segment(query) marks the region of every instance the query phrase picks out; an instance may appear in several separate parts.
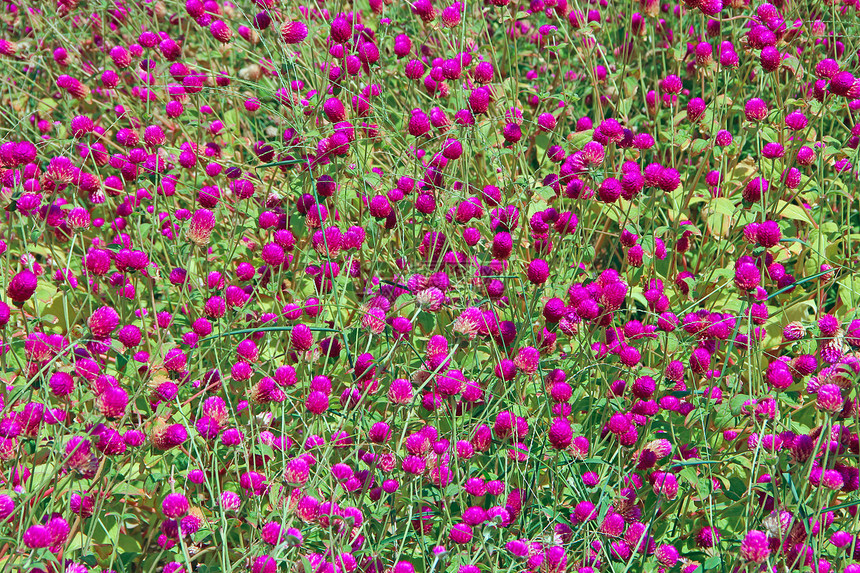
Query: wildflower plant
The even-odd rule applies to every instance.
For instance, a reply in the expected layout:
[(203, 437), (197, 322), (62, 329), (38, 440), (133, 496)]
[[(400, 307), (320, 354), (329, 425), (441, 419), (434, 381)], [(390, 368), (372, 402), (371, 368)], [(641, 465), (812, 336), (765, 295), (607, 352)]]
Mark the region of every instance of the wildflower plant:
[(287, 2), (275, 0), (61, 0), (5, 3), (0, 19), (0, 467), (0, 565), (4, 571), (59, 572), (545, 573), (759, 571), (860, 572), (860, 403), (855, 390), (860, 368), (857, 205), (860, 84), (857, 3), (613, 0)]

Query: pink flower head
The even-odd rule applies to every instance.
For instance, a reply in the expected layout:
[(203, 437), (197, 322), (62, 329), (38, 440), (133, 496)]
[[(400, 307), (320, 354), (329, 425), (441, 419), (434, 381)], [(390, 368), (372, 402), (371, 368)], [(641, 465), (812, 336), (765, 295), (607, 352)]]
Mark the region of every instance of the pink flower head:
[(216, 222), (214, 214), (210, 211), (206, 209), (199, 209), (194, 212), (191, 218), (187, 235), (189, 241), (198, 246), (205, 246), (209, 244), (212, 231), (215, 228)]
[(118, 312), (113, 308), (106, 305), (95, 310), (88, 320), (88, 325), (93, 335), (97, 337), (104, 337), (108, 336), (118, 327), (120, 318)]
[(162, 510), (165, 516), (171, 519), (176, 519), (185, 515), (188, 511), (189, 507), (189, 503), (186, 497), (180, 493), (169, 493), (162, 502)]
[(764, 120), (768, 114), (767, 104), (761, 98), (752, 98), (746, 102), (744, 109), (747, 120), (756, 122)]
[(32, 272), (26, 269), (16, 274), (9, 282), (6, 291), (8, 297), (17, 305), (20, 306), (32, 297), (36, 290), (38, 283), (36, 275)]
[(304, 22), (298, 21), (287, 21), (282, 25), (280, 30), (281, 36), (284, 42), (290, 45), (299, 43), (305, 40), (308, 35), (308, 27)]
[(751, 530), (746, 534), (741, 543), (741, 556), (746, 560), (755, 563), (762, 563), (766, 561), (771, 552), (768, 536), (764, 532), (757, 530)]

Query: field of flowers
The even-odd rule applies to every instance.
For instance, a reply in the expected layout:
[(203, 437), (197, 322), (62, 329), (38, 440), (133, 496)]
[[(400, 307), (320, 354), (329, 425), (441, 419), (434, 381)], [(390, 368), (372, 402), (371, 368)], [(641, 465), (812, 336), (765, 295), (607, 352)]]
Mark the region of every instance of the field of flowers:
[(767, 572), (860, 573), (860, 284), (854, 281), (860, 265), (860, 28), (857, 1), (659, 0), (317, 0), (300, 6), (299, 0), (5, 0), (0, 9), (0, 501), (0, 572), (40, 573), (502, 573)]

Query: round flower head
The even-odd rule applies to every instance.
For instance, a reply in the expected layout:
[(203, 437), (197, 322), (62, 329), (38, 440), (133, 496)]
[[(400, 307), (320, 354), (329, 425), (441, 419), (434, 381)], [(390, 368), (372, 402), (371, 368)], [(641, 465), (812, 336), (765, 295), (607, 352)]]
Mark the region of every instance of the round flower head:
[(293, 348), (300, 351), (306, 351), (310, 349), (313, 344), (313, 333), (307, 325), (301, 323), (294, 326), (290, 334), (290, 338)]
[(427, 135), (431, 130), (430, 118), (420, 109), (414, 109), (407, 123), (407, 130), (410, 135), (417, 137)]
[(784, 157), (785, 152), (783, 147), (781, 144), (774, 142), (770, 142), (765, 145), (762, 150), (762, 155), (769, 159), (776, 159)]
[(661, 88), (664, 92), (672, 94), (679, 94), (683, 88), (683, 85), (680, 78), (675, 75), (668, 75), (661, 83)]
[(162, 510), (165, 516), (170, 519), (176, 519), (182, 517), (188, 512), (189, 506), (188, 500), (183, 494), (177, 493), (171, 493), (166, 496), (162, 503)]
[(194, 212), (191, 218), (187, 235), (189, 241), (198, 246), (205, 246), (209, 244), (212, 231), (215, 229), (216, 221), (214, 214), (210, 211), (206, 209), (199, 209)]
[(118, 327), (120, 318), (116, 310), (111, 307), (104, 306), (95, 310), (88, 320), (88, 325), (93, 335), (97, 337), (104, 337), (108, 336)]
[(815, 72), (818, 77), (824, 79), (832, 78), (835, 74), (839, 72), (839, 63), (830, 58), (824, 58), (817, 63), (815, 67)]
[(268, 555), (262, 555), (257, 557), (251, 565), (251, 573), (277, 573), (278, 569), (278, 562)]
[(702, 118), (707, 107), (705, 102), (700, 98), (693, 98), (688, 102), (687, 109), (687, 117), (690, 122), (695, 122)]
[(766, 104), (761, 98), (754, 98), (747, 101), (745, 105), (744, 110), (746, 117), (749, 121), (762, 121), (768, 115), (768, 109)]
[(774, 361), (769, 364), (765, 374), (765, 380), (768, 385), (777, 390), (783, 390), (791, 386), (794, 382), (793, 376), (789, 368), (785, 362), (779, 361)]
[(468, 543), (472, 540), (473, 532), (471, 527), (464, 523), (460, 523), (453, 526), (448, 537), (456, 544), (464, 544)]
[(556, 118), (550, 113), (544, 113), (539, 116), (537, 121), (539, 128), (543, 131), (551, 131), (555, 129), (556, 123)]
[(35, 162), (38, 152), (36, 147), (31, 141), (20, 141), (14, 147), (13, 156), (16, 162), (20, 165), (26, 165)]
[(695, 52), (696, 64), (700, 66), (706, 66), (712, 62), (713, 52), (713, 48), (711, 44), (706, 42), (699, 42), (695, 48)]
[(261, 528), (261, 538), (267, 543), (271, 545), (276, 545), (284, 541), (286, 535), (286, 531), (282, 529), (282, 527), (280, 523), (273, 521), (269, 521)]
[(394, 403), (401, 404), (409, 403), (412, 399), (413, 395), (413, 388), (411, 383), (405, 379), (395, 379), (391, 384), (387, 395), (389, 400)]
[(65, 396), (71, 393), (74, 389), (75, 385), (74, 380), (71, 375), (65, 372), (56, 372), (49, 378), (49, 387), (52, 393), (56, 396)]
[(520, 125), (516, 123), (510, 122), (504, 126), (502, 134), (504, 139), (509, 143), (516, 143), (521, 139), (522, 135), (522, 129)]
[(134, 325), (125, 325), (117, 333), (117, 339), (127, 348), (133, 348), (139, 345), (142, 340), (142, 334), (140, 328)]
[(723, 7), (723, 0), (700, 0), (697, 5), (700, 11), (707, 16), (717, 16), (722, 11)]
[(9, 320), (12, 316), (12, 311), (9, 307), (9, 305), (2, 301), (0, 301), (0, 327), (6, 326), (9, 322)]
[[(229, 27), (223, 20), (213, 20), (210, 24), (209, 30), (212, 37), (222, 43), (229, 43), (233, 35), (233, 31)], [(162, 43), (168, 59), (174, 58), (178, 58), (181, 52), (178, 45), (174, 43), (170, 44), (166, 44)]]
[(15, 504), (12, 498), (8, 495), (4, 494), (0, 494), (0, 521), (6, 521), (13, 512), (15, 508)]
[(33, 549), (49, 547), (51, 544), (52, 538), (50, 530), (46, 527), (41, 525), (32, 525), (24, 532), (22, 540), (26, 546)]
[(819, 410), (834, 413), (841, 411), (844, 405), (844, 400), (842, 396), (840, 387), (833, 384), (825, 384), (819, 388), (817, 397), (816, 406)]
[(493, 239), (491, 251), (494, 258), (502, 260), (508, 259), (511, 254), (513, 247), (513, 239), (510, 233), (505, 231), (501, 231), (495, 235)]
[(852, 73), (847, 71), (842, 71), (833, 75), (828, 86), (831, 93), (840, 96), (848, 96), (852, 91), (856, 91), (855, 86), (856, 81)]
[(813, 374), (818, 368), (818, 362), (814, 355), (808, 354), (804, 354), (796, 357), (792, 362), (792, 368), (801, 376), (807, 376)]
[(237, 510), (241, 505), (241, 499), (237, 493), (230, 491), (226, 491), (221, 494), (220, 499), (221, 507), (226, 510)]
[(732, 144), (733, 139), (732, 134), (726, 130), (720, 130), (716, 135), (714, 140), (716, 145), (721, 147), (725, 147)]
[(308, 35), (308, 28), (306, 24), (300, 21), (288, 21), (283, 24), (280, 30), (282, 39), (288, 44), (296, 44), (305, 40)]
[(826, 488), (835, 491), (839, 490), (846, 484), (842, 473), (835, 469), (829, 469), (822, 472), (820, 480), (821, 485)]
[(759, 201), (769, 188), (769, 183), (764, 177), (756, 177), (751, 180), (744, 188), (742, 193), (743, 199), (749, 203), (754, 203)]
[(699, 531), (696, 537), (697, 545), (702, 548), (708, 548), (713, 547), (719, 543), (720, 539), (720, 535), (717, 528), (706, 526)]
[(751, 530), (746, 534), (741, 543), (740, 553), (743, 558), (748, 561), (755, 563), (764, 563), (770, 554), (770, 545), (768, 537), (764, 532), (757, 530)]
[(735, 283), (741, 290), (748, 291), (752, 290), (758, 286), (761, 278), (760, 270), (754, 264), (746, 263), (742, 263), (735, 269)]
[(91, 217), (88, 209), (77, 207), (69, 211), (67, 218), (67, 222), (73, 231), (84, 231), (90, 228), (91, 222)]
[(473, 76), (476, 82), (480, 84), (488, 84), (493, 81), (494, 71), (493, 64), (487, 61), (482, 61), (475, 65)]
[(758, 225), (756, 232), (756, 239), (759, 244), (767, 248), (772, 247), (778, 244), (782, 237), (780, 228), (777, 222), (768, 220)]
[(128, 396), (125, 390), (120, 387), (113, 386), (106, 389), (99, 398), (99, 407), (102, 414), (109, 418), (117, 418), (122, 417), (125, 412), (128, 402)]
[(477, 114), (483, 114), (488, 111), (490, 102), (490, 93), (486, 88), (480, 87), (473, 90), (469, 96), (468, 101), (470, 109)]
[(760, 63), (764, 72), (773, 72), (777, 70), (781, 62), (782, 56), (778, 49), (772, 46), (766, 46), (761, 50), (760, 57)]
[(167, 425), (163, 423), (158, 423), (153, 430), (151, 436), (152, 445), (158, 449), (163, 450), (168, 450), (181, 444), (188, 439), (188, 432), (184, 425), (180, 424)]
[(412, 59), (405, 64), (404, 72), (407, 78), (413, 80), (417, 80), (424, 76), (425, 70), (424, 64), (420, 60)]
[(787, 341), (794, 341), (802, 339), (806, 333), (805, 327), (799, 321), (793, 321), (786, 325), (783, 330), (783, 338)]
[(786, 116), (785, 121), (786, 126), (793, 130), (797, 131), (802, 130), (807, 126), (808, 120), (804, 114), (800, 111), (794, 111)]
[(533, 284), (539, 285), (545, 283), (549, 277), (549, 267), (547, 262), (542, 259), (535, 259), (530, 262), (527, 269), (527, 279)]
[(70, 131), (75, 138), (81, 138), (93, 131), (94, 127), (93, 121), (88, 116), (75, 116), (70, 123)]
[(674, 474), (666, 472), (654, 472), (651, 477), (655, 494), (664, 496), (668, 499), (673, 499), (677, 496), (679, 487), (677, 479)]
[(573, 437), (572, 428), (570, 422), (564, 418), (557, 418), (552, 424), (549, 429), (548, 438), (553, 448), (560, 450), (567, 448), (571, 444)]
[(827, 337), (832, 337), (837, 335), (840, 330), (841, 324), (838, 318), (829, 314), (825, 314), (819, 319), (818, 324), (819, 330), (822, 336)]
[(9, 282), (7, 288), (7, 295), (16, 305), (20, 306), (32, 297), (36, 290), (38, 283), (36, 275), (28, 270), (23, 270), (15, 275)]
[(711, 361), (711, 355), (706, 348), (696, 348), (692, 353), (689, 361), (690, 369), (697, 374), (703, 374), (707, 372), (710, 367)]
[(808, 166), (812, 165), (816, 161), (816, 157), (815, 153), (813, 149), (807, 146), (803, 146), (798, 150), (796, 158), (798, 164), (802, 166)]

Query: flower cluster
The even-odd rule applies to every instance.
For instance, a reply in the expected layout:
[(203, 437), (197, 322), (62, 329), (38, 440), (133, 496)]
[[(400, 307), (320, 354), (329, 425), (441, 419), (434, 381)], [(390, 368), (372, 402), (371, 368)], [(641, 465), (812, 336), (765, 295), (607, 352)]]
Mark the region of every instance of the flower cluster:
[(799, 571), (860, 573), (860, 402), (854, 388), (860, 374), (857, 200), (860, 91), (857, 1), (839, 0), (824, 5), (711, 0), (653, 1), (487, 0), (293, 4), (276, 0), (61, 1), (7, 6), (0, 17), (0, 67), (4, 80), (0, 137), (0, 562), (34, 573), (249, 570), (253, 573), (432, 573), (670, 571)]

